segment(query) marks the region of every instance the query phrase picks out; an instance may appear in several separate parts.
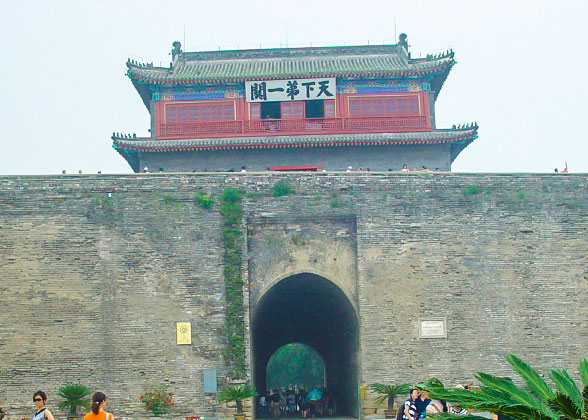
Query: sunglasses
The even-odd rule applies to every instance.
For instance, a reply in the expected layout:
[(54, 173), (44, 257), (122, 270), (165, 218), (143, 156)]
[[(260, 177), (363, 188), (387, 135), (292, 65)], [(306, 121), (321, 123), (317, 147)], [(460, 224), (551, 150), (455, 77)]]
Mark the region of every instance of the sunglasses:
[(42, 401), (42, 398), (34, 398), (33, 401), (36, 402)]

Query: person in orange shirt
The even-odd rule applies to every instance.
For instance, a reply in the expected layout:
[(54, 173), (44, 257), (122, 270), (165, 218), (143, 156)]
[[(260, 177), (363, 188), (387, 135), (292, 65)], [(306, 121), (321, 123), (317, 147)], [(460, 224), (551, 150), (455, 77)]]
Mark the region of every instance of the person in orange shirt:
[(113, 414), (105, 412), (106, 401), (106, 397), (104, 393), (100, 392), (95, 392), (92, 396), (92, 403), (91, 412), (84, 416), (84, 420), (113, 420), (114, 418)]

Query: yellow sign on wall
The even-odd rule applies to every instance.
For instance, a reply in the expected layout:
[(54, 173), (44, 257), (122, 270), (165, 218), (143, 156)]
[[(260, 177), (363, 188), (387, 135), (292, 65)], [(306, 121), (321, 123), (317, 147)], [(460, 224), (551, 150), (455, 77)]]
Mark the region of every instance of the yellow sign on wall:
[(176, 331), (177, 343), (178, 345), (185, 344), (191, 344), (191, 322), (176, 322)]

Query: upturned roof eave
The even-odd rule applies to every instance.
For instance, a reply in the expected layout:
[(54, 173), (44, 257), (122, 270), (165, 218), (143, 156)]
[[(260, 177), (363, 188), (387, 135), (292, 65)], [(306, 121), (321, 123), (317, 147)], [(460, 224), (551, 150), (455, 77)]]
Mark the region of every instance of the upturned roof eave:
[[(431, 75), (441, 75), (441, 86), (455, 62), (456, 61), (449, 61), (431, 69), (417, 70), (412, 70), (408, 69), (404, 70), (382, 71), (383, 70), (365, 71), (318, 72), (314, 73), (289, 73), (270, 75), (251, 75), (227, 77), (225, 76), (210, 76), (199, 78), (195, 77), (185, 78), (164, 77), (159, 79), (135, 73), (129, 68), (127, 75), (134, 83), (145, 84), (161, 87), (162, 86), (195, 85), (211, 83), (228, 82), (242, 82), (262, 78), (268, 80), (277, 80), (286, 78), (305, 77), (380, 77), (384, 76), (393, 77), (419, 77)], [(144, 73), (146, 69), (139, 69)]]
[(300, 137), (298, 141), (281, 141), (277, 139), (263, 143), (245, 142), (241, 143), (227, 138), (225, 142), (194, 144), (188, 144), (189, 139), (184, 139), (177, 140), (176, 144), (170, 144), (170, 141), (162, 141), (162, 145), (142, 145), (141, 143), (148, 141), (154, 143), (153, 138), (123, 139), (113, 138), (113, 147), (119, 151), (126, 150), (131, 151), (154, 152), (198, 151), (251, 149), (285, 148), (324, 147), (359, 146), (398, 145), (423, 144), (436, 144), (449, 143), (462, 144), (455, 156), (477, 137), (477, 126), (466, 130), (447, 129), (434, 131), (447, 133), (454, 132), (456, 136), (444, 138), (400, 138), (396, 139), (376, 138), (365, 138), (340, 140), (336, 139), (330, 140)]

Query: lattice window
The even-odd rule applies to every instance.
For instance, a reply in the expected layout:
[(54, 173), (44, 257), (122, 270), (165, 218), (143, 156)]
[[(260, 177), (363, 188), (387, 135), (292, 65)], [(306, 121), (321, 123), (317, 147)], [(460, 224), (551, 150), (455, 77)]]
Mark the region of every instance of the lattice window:
[(250, 108), (250, 119), (253, 120), (257, 120), (261, 118), (261, 104), (259, 103), (251, 103), (249, 104)]
[(325, 100), (324, 103), (324, 113), (325, 117), (334, 117), (335, 115), (335, 101), (333, 100)]
[(365, 98), (349, 98), (349, 111), (351, 116), (375, 116), (398, 115), (419, 115), (419, 98), (416, 96), (401, 96), (391, 97)]
[(300, 101), (294, 102), (281, 102), (281, 119), (285, 119), (304, 118), (304, 102)]
[(169, 104), (165, 108), (166, 122), (207, 121), (222, 121), (233, 120), (235, 119), (234, 102), (210, 102), (208, 103)]

